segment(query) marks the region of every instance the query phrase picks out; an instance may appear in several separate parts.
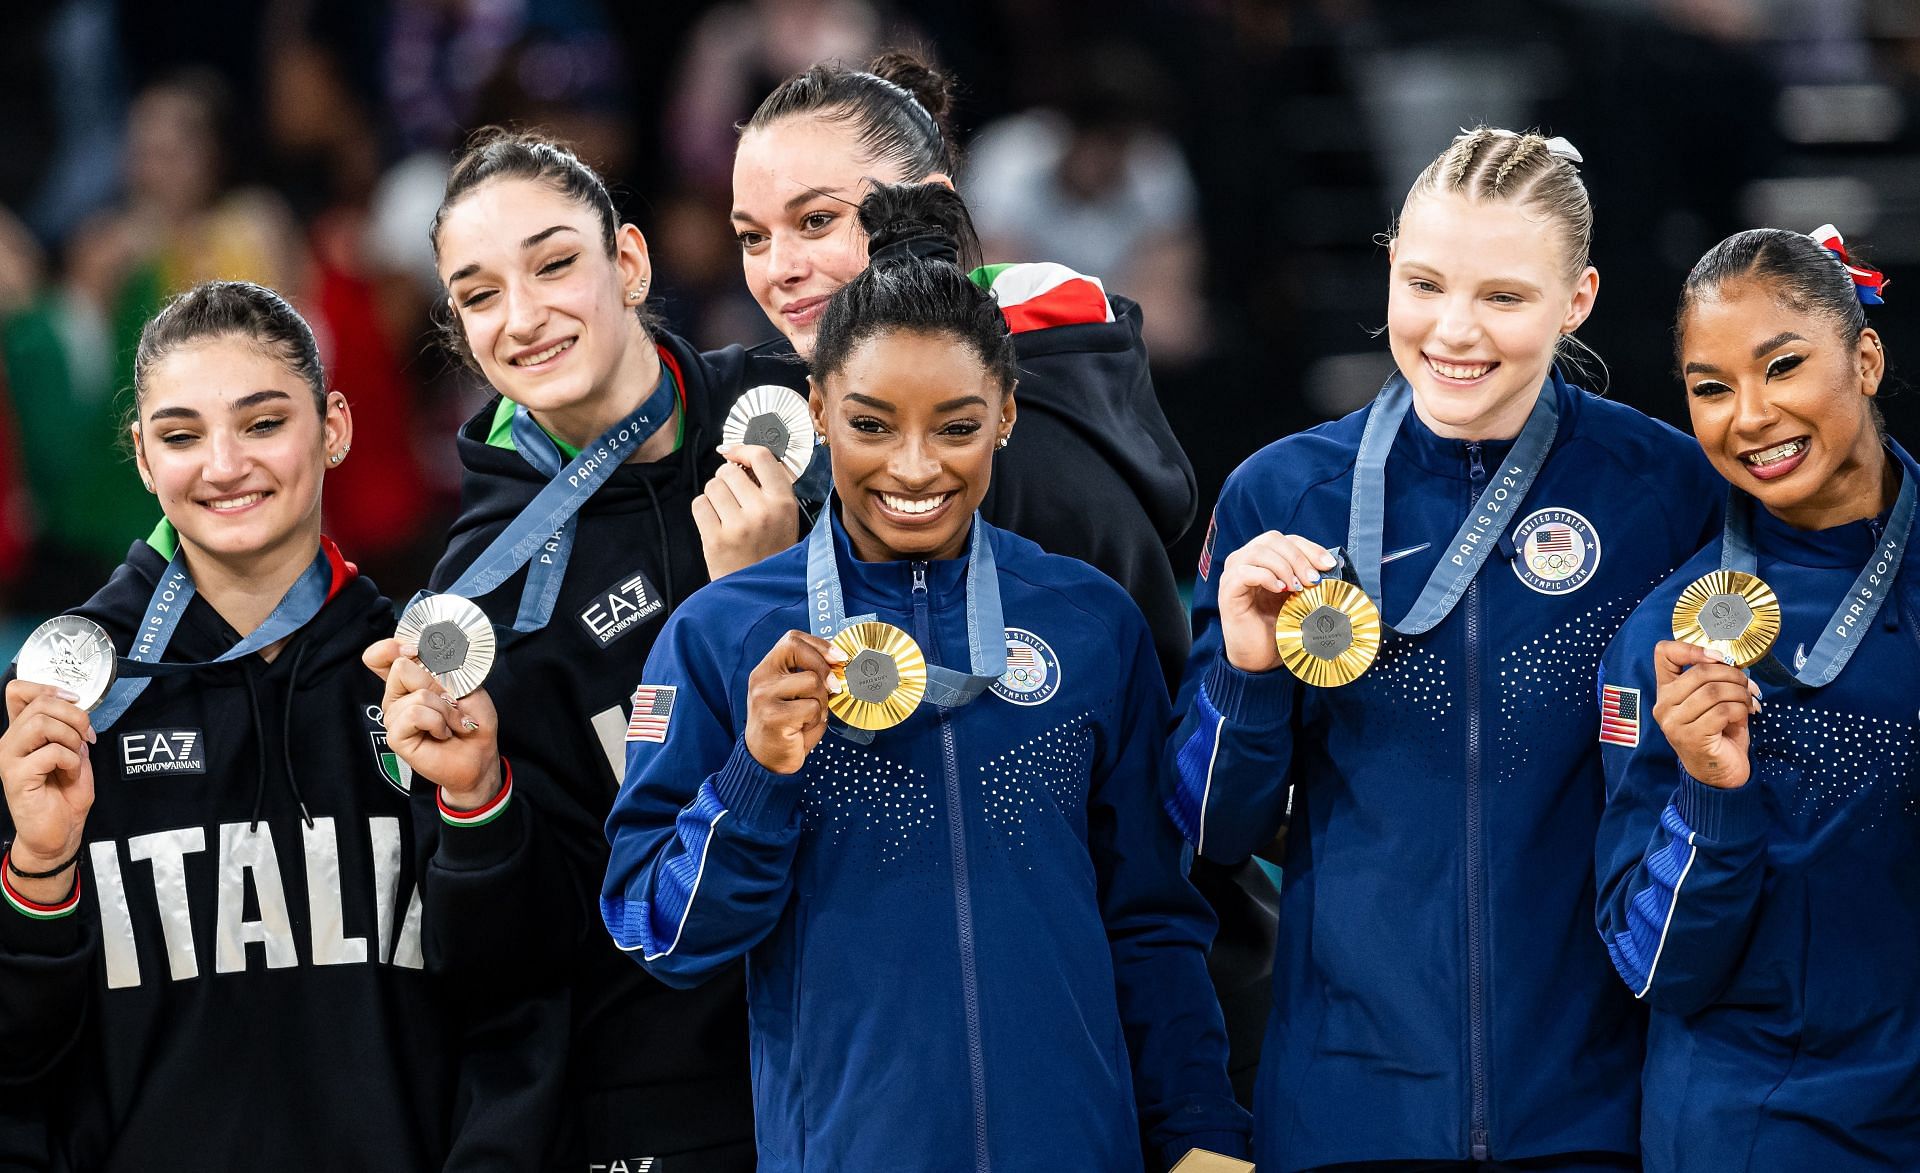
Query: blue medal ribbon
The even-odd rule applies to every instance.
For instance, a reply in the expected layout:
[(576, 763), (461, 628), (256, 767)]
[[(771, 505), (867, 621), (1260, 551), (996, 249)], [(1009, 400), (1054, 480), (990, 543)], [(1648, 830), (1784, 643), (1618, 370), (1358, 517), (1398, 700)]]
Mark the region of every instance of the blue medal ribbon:
[(1554, 442), (1558, 420), (1558, 379), (1551, 374), (1539, 393), (1523, 429), (1506, 460), (1496, 471), (1407, 614), (1397, 622), (1386, 623), (1381, 579), (1386, 501), (1385, 465), (1400, 427), (1412, 403), (1412, 388), (1398, 372), (1388, 380), (1370, 408), (1356, 459), (1350, 509), (1348, 562), (1359, 587), (1381, 608), (1384, 624), (1394, 633), (1410, 636), (1427, 632), (1446, 618), (1494, 548), (1509, 516), (1524, 500)]
[[(577, 529), (575, 514), (602, 484), (671, 418), (678, 395), (677, 383), (663, 357), (660, 380), (650, 397), (567, 463), (557, 445), (524, 406), (516, 406), (510, 426), (516, 448), (532, 467), (551, 479), (445, 592), (475, 600), (493, 591), (525, 564), (529, 573), (512, 629), (522, 632), (541, 630), (551, 618), (563, 581)], [(428, 593), (423, 591), (413, 597), (416, 602)]]
[(323, 548), (261, 625), (214, 660), (192, 663), (159, 664), (196, 590), (186, 564), (184, 548), (176, 552), (150, 598), (142, 624), (134, 636), (132, 649), (125, 661), (129, 666), (90, 715), (94, 729), (102, 732), (116, 722), (150, 684), (153, 675), (188, 671), (214, 664), (234, 661), (257, 652), (297, 631), (312, 619), (327, 601), (332, 579), (332, 566)]
[[(1886, 528), (1875, 551), (1857, 576), (1848, 594), (1835, 611), (1799, 673), (1785, 665), (1770, 651), (1751, 671), (1772, 685), (1823, 688), (1839, 675), (1860, 643), (1858, 636), (1869, 630), (1892, 588), (1903, 561), (1914, 518), (1916, 495), (1915, 477), (1902, 465), (1902, 483)], [(1758, 557), (1752, 535), (1753, 498), (1737, 488), (1729, 488), (1722, 542), (1721, 569), (1757, 575)]]
[[(1005, 630), (997, 579), (997, 567), (978, 512), (973, 516), (965, 590), (970, 672), (962, 672), (928, 662), (925, 700), (941, 707), (959, 708), (972, 702), (1008, 669)], [(846, 627), (876, 618), (873, 614), (846, 617), (832, 530), (833, 507), (829, 498), (807, 538), (807, 568), (810, 623), (814, 635), (829, 641)], [(869, 732), (842, 728), (845, 734)]]

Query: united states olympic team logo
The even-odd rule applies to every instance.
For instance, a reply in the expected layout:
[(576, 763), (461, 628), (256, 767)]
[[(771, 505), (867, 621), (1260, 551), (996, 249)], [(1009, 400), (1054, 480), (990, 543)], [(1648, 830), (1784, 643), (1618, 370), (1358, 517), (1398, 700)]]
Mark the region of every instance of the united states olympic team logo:
[(1549, 508), (1536, 511), (1520, 522), (1513, 534), (1516, 554), (1512, 564), (1516, 574), (1527, 587), (1544, 594), (1561, 595), (1576, 590), (1587, 582), (1597, 569), (1601, 555), (1601, 546), (1594, 527), (1583, 515), (1569, 509)]
[(1032, 706), (1046, 702), (1058, 691), (1061, 674), (1059, 662), (1050, 646), (1038, 636), (1026, 630), (1008, 627), (1005, 631), (1008, 661), (1007, 671), (990, 686), (990, 690), (1001, 698), (1017, 705)]

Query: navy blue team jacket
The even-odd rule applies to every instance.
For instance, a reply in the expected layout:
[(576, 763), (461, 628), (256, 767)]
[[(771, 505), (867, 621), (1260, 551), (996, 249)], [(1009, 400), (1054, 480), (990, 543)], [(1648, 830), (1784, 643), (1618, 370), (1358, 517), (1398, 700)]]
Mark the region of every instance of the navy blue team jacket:
[[(805, 543), (700, 590), (671, 617), (649, 660), (629, 733), (627, 774), (607, 826), (613, 849), (601, 909), (617, 944), (664, 982), (687, 986), (746, 956), (761, 1173), (872, 1168), (1139, 1170), (1142, 1132), (1168, 1163), (1194, 1145), (1244, 1152), (1247, 1115), (1231, 1101), (1221, 1018), (1204, 969), (1212, 917), (1184, 876), (1184, 844), (1157, 805), (1157, 774), (1169, 713), (1147, 626), (1125, 593), (1090, 567), (988, 526), (1007, 626), (1010, 670), (971, 705), (948, 711), (929, 704), (864, 747), (830, 730), (795, 775), (769, 773), (744, 748), (748, 675), (786, 630), (807, 627)], [(854, 560), (836, 517), (834, 535), (848, 614), (874, 613), (912, 635), (932, 662), (965, 668), (965, 559), (875, 563)]]
[[(1692, 441), (1671, 428), (1565, 383), (1555, 372), (1543, 393), (1558, 395), (1559, 431), (1525, 500), (1509, 503), (1499, 544), (1445, 620), (1421, 636), (1389, 639), (1369, 672), (1345, 688), (1310, 690), (1283, 669), (1247, 675), (1225, 661), (1217, 612), (1217, 582), (1225, 557), (1268, 529), (1344, 546), (1363, 411), (1269, 445), (1236, 470), (1222, 491), (1195, 594), (1196, 646), (1175, 709), (1184, 719), (1169, 747), (1177, 783), (1168, 808), (1205, 857), (1243, 859), (1290, 823), (1270, 1018), (1256, 1100), (1256, 1155), (1263, 1173), (1358, 1160), (1523, 1158), (1567, 1152), (1635, 1152), (1642, 1020), (1587, 926), (1596, 899), (1589, 864), (1603, 799), (1593, 682), (1601, 653), (1635, 604), (1703, 541), (1725, 490)], [(1387, 460), (1383, 586), (1387, 621), (1404, 616), (1513, 443), (1441, 439), (1409, 410)]]
[[(1881, 611), (1836, 681), (1820, 690), (1762, 684), (1762, 711), (1749, 721), (1751, 779), (1737, 790), (1712, 789), (1687, 776), (1652, 716), (1656, 692), (1652, 647), (1670, 636), (1673, 604), (1686, 584), (1720, 566), (1717, 539), (1646, 599), (1608, 650), (1601, 691), (1621, 713), (1603, 748), (1609, 796), (1598, 842), (1600, 930), (1627, 987), (1650, 1006), (1642, 1138), (1647, 1170), (1920, 1170), (1920, 743), (1920, 580), (1910, 552)], [(1886, 516), (1815, 532), (1796, 530), (1756, 506), (1753, 527), (1760, 574), (1783, 603), (1783, 629), (1774, 651), (1788, 664), (1815, 644), (1880, 540)], [(1895, 448), (1906, 477), (1920, 475), (1911, 457)]]

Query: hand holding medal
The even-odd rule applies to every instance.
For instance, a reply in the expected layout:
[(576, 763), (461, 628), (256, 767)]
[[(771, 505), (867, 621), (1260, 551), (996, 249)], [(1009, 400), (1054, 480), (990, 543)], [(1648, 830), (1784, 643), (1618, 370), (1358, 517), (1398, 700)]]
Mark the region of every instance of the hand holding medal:
[(1322, 575), (1339, 567), (1339, 559), (1327, 549), (1304, 538), (1268, 530), (1226, 558), (1220, 581), (1219, 602), (1224, 649), (1230, 664), (1246, 672), (1266, 672), (1282, 665), (1308, 683), (1324, 687), (1349, 683), (1369, 666), (1380, 643), (1379, 613), (1356, 586)]
[(1687, 774), (1706, 785), (1724, 789), (1739, 788), (1750, 778), (1750, 717), (1761, 710), (1759, 687), (1717, 649), (1675, 640), (1659, 642), (1653, 651), (1657, 686), (1653, 716)]
[(390, 748), (413, 770), (438, 785), (450, 807), (467, 809), (487, 803), (503, 784), (498, 745), (498, 716), (490, 698), (481, 686), (495, 658), (495, 636), (489, 620), (475, 604), (454, 594), (424, 596), (406, 610), (392, 638), (373, 644), (363, 655), (363, 662), (386, 683), (381, 710)]
[(1752, 666), (1765, 657), (1782, 629), (1780, 605), (1772, 590), (1754, 574), (1720, 569), (1703, 576), (1687, 586), (1676, 603), (1673, 615), (1673, 632), (1676, 640), (1723, 654), (1733, 666), (1744, 669)]
[(0, 741), (0, 779), (15, 835), (8, 853), (6, 882), (28, 899), (51, 903), (64, 897), (73, 883), (67, 867), (79, 856), (84, 826), (95, 794), (89, 747), (98, 740), (88, 715), (115, 679), (115, 649), (103, 628), (82, 616), (62, 615), (45, 622), (28, 637), (17, 658), (17, 678), (5, 690), (10, 725)]
[(745, 744), (750, 754), (767, 770), (780, 774), (796, 774), (826, 731), (828, 714), (836, 694), (845, 692), (844, 673), (850, 657), (833, 643), (801, 631), (789, 631), (774, 646), (749, 675)]

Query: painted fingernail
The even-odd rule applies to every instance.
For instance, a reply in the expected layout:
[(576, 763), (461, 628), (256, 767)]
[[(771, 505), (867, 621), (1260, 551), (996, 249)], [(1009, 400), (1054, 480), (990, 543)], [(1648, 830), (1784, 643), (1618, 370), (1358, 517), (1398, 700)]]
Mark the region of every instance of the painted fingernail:
[(470, 718), (465, 718), (462, 722), (463, 729), (470, 733), (477, 730), (481, 727), (478, 722)]
[(56, 689), (53, 695), (57, 698), (67, 702), (77, 704), (80, 699), (77, 694), (65, 689)]
[(398, 652), (401, 657), (415, 657), (418, 653), (418, 647), (416, 643), (404, 642), (398, 645)]
[(1313, 584), (1318, 582), (1321, 580), (1321, 576), (1317, 573), (1309, 573), (1306, 577), (1305, 581), (1309, 584)]
[(1304, 590), (1304, 584), (1297, 578), (1291, 582), (1291, 589), (1296, 592)]
[(838, 695), (843, 692), (845, 687), (840, 676), (833, 674), (829, 674), (827, 678), (826, 685), (827, 690), (830, 695)]
[(1337, 564), (1337, 560), (1330, 553), (1321, 555), (1316, 559), (1316, 563), (1321, 569), (1328, 570), (1333, 569)]
[(844, 651), (836, 645), (830, 645), (825, 654), (825, 658), (832, 664), (844, 665), (848, 659)]

